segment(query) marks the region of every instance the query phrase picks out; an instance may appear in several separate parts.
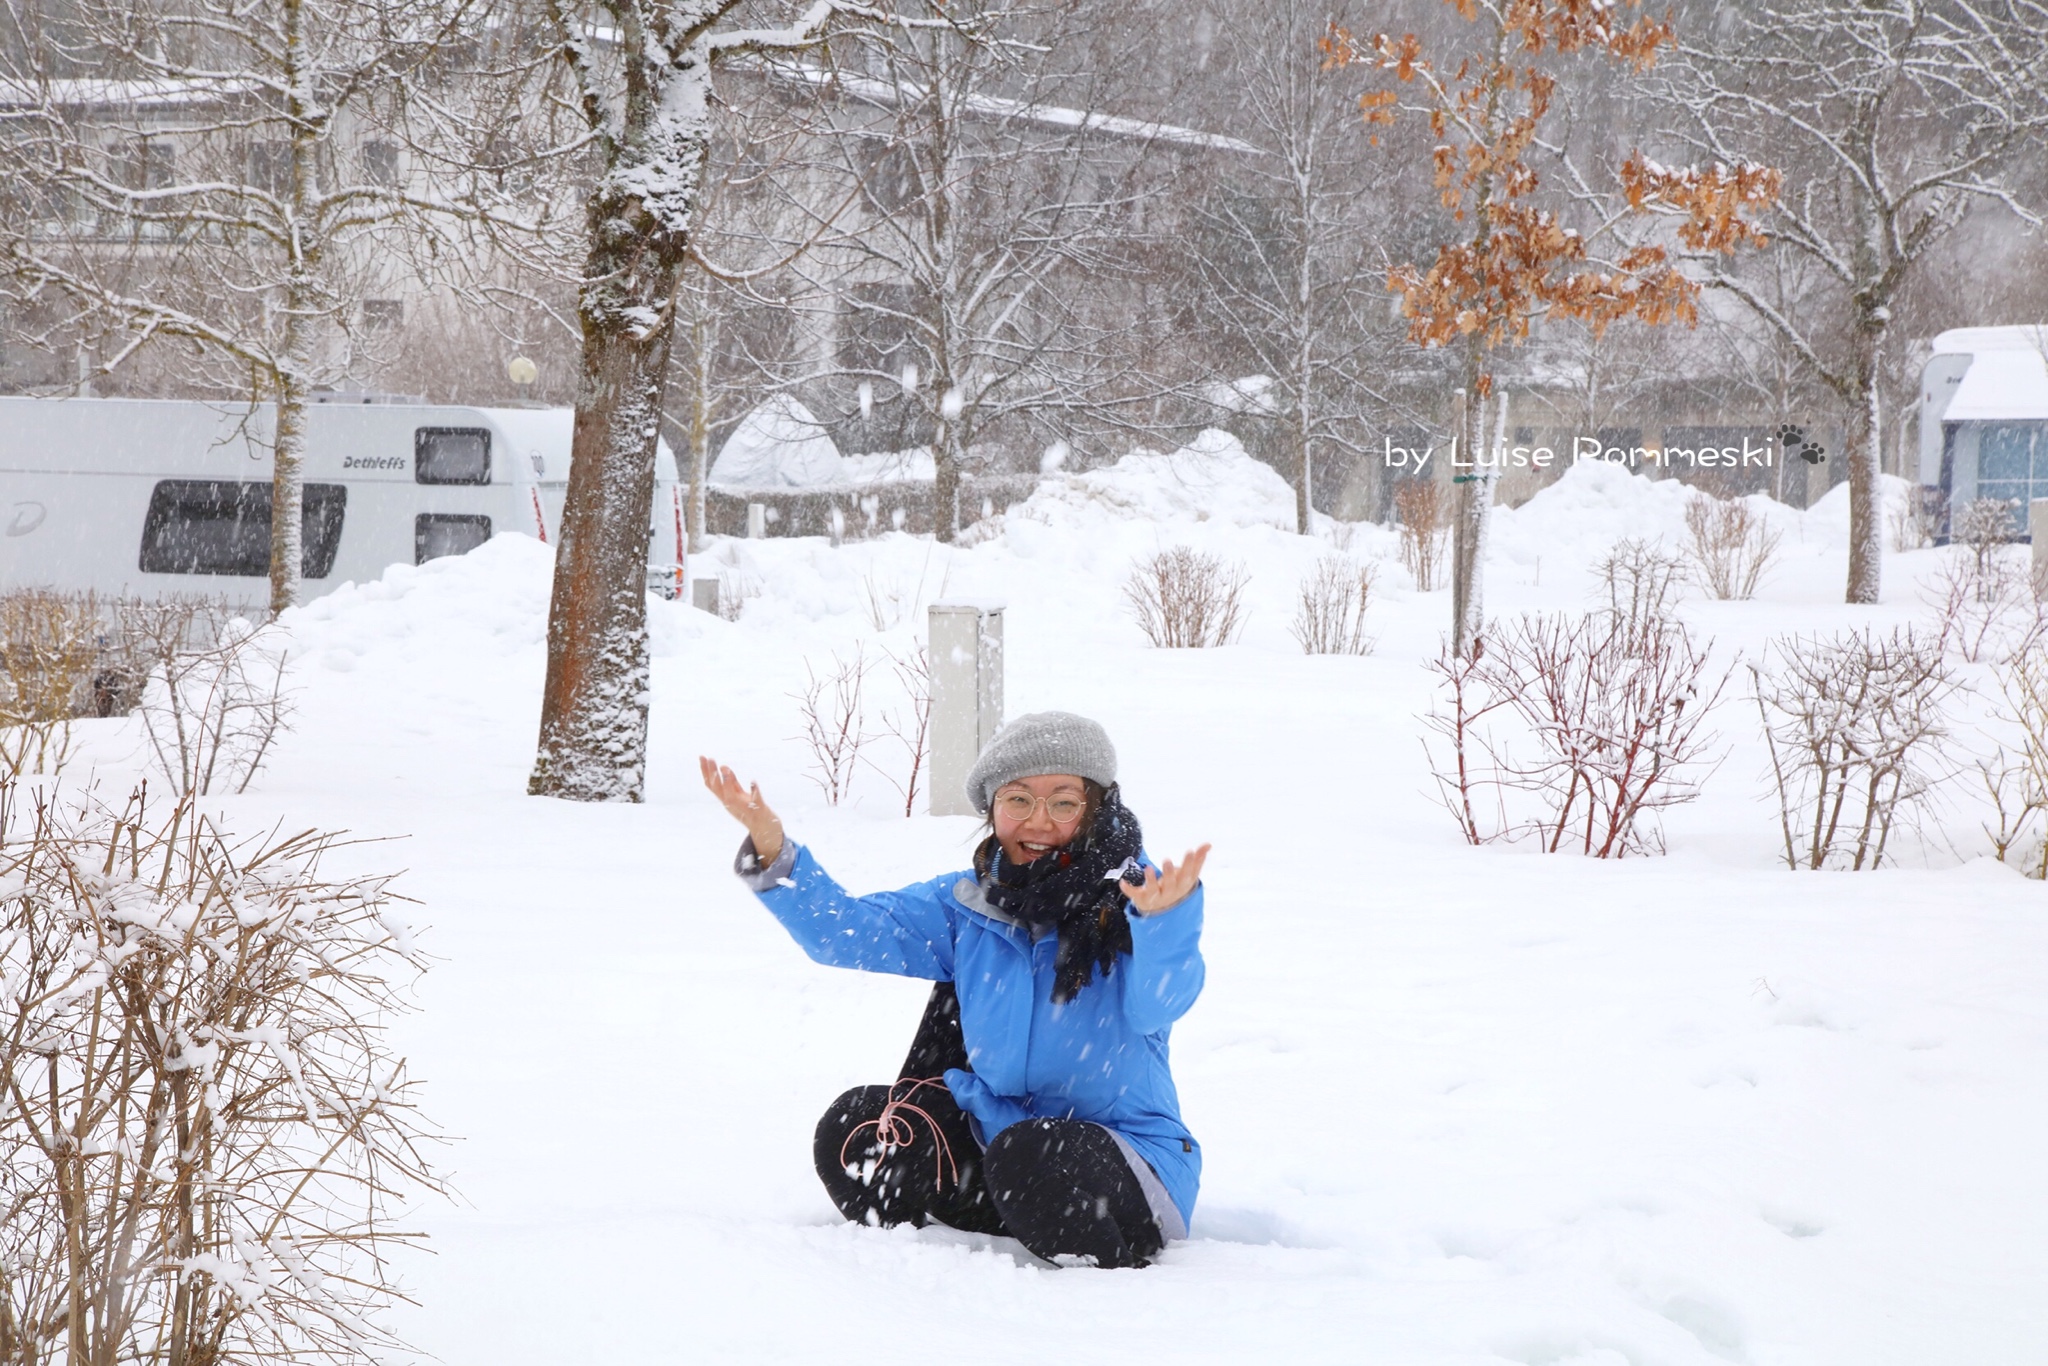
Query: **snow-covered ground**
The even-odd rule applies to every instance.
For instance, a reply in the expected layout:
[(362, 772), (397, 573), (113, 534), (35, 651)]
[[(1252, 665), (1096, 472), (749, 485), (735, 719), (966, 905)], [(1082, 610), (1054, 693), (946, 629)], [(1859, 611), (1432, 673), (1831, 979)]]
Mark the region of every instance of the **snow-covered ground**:
[[(1731, 750), (1701, 800), (1668, 819), (1669, 856), (1611, 863), (1465, 844), (1428, 795), (1417, 721), (1448, 602), (1384, 568), (1370, 658), (1303, 657), (1286, 630), (1298, 579), (1332, 544), (1290, 534), (1286, 488), (1223, 444), (1068, 479), (955, 550), (899, 535), (831, 550), (821, 541), (724, 542), (715, 558), (753, 596), (737, 623), (657, 604), (649, 801), (640, 807), (577, 806), (523, 796), (537, 716), (550, 552), (519, 536), (332, 595), (293, 615), (298, 726), (234, 816), (403, 837), (350, 856), (400, 867), (437, 966), (399, 1032), (453, 1145), (444, 1155), (461, 1200), (416, 1211), (437, 1255), (409, 1259), (401, 1331), (449, 1366), (554, 1366), (577, 1362), (1286, 1362), (1983, 1366), (2048, 1361), (2048, 891), (1988, 860), (1959, 799), (1948, 829), (1880, 874), (1793, 874), (1779, 866), (1753, 711), (1732, 692), (1718, 725)], [(840, 1089), (892, 1075), (926, 988), (811, 965), (728, 873), (738, 833), (696, 784), (694, 756), (710, 752), (758, 780), (800, 837), (852, 888), (893, 886), (967, 864), (970, 820), (909, 818), (883, 771), (862, 772), (851, 805), (828, 809), (806, 776), (794, 701), (807, 662), (909, 647), (924, 603), (941, 593), (1005, 599), (1009, 710), (1077, 709), (1107, 724), (1155, 857), (1210, 839), (1207, 991), (1172, 1040), (1183, 1105), (1208, 1159), (1192, 1237), (1144, 1272), (1053, 1271), (1002, 1239), (841, 1224), (810, 1171), (811, 1125)], [(1590, 604), (1589, 563), (1618, 535), (1676, 533), (1678, 488), (1588, 466), (1500, 522), (1486, 589), (1493, 612)], [(1882, 608), (1840, 606), (1846, 525), (1840, 495), (1807, 515), (1778, 509), (1785, 550), (1757, 602), (1686, 604), (1731, 657), (1780, 632), (1924, 617), (1916, 589), (1938, 552), (1891, 557)], [(1153, 651), (1124, 614), (1118, 587), (1135, 554), (1187, 543), (1247, 562), (1252, 616), (1241, 644), (1210, 652)], [(110, 722), (96, 739), (104, 770), (117, 770), (126, 732)], [(1392, 534), (1359, 528), (1349, 553), (1391, 556)], [(886, 666), (871, 681), (875, 717), (897, 700)]]

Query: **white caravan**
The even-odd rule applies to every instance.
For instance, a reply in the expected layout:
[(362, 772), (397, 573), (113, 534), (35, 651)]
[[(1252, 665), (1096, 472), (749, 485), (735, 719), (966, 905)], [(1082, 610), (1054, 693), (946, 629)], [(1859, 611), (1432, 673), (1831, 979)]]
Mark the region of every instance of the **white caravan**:
[[(208, 596), (256, 607), (266, 605), (271, 508), (271, 405), (65, 398), (0, 398), (0, 589), (43, 587), (115, 597)], [(521, 532), (552, 543), (558, 531), (569, 466), (573, 414), (567, 409), (504, 409), (326, 402), (309, 405), (305, 474), (303, 596), (311, 600), (347, 582), (374, 580), (394, 563), (416, 564), (471, 549), (498, 533)], [(673, 454), (660, 446), (650, 540), (650, 582), (669, 593), (680, 580), (682, 507)]]

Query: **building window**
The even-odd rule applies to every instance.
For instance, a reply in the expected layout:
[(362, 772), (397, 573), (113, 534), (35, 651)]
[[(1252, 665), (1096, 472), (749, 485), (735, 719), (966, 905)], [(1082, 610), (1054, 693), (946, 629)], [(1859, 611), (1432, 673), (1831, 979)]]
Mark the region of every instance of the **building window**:
[(864, 285), (851, 288), (843, 301), (837, 350), (840, 369), (852, 372), (878, 372), (893, 379), (901, 375), (905, 366), (916, 362), (919, 353), (912, 343), (915, 295), (906, 285)]
[(247, 182), (251, 187), (283, 201), (291, 196), (292, 151), (290, 142), (282, 140), (262, 140), (250, 143), (247, 153)]
[[(131, 191), (164, 190), (173, 184), (175, 169), (173, 145), (160, 139), (134, 138), (108, 146), (108, 175), (114, 184)], [(97, 232), (103, 236), (123, 236), (160, 241), (169, 235), (166, 223), (141, 221), (141, 215), (163, 215), (171, 207), (163, 201), (134, 204), (111, 202), (97, 212)]]
[(465, 554), (488, 541), (492, 534), (492, 521), (488, 515), (462, 514), (418, 514), (415, 519), (415, 564), (423, 564), (432, 559)]
[(368, 299), (363, 302), (361, 310), (363, 328), (367, 331), (378, 332), (398, 331), (403, 321), (403, 304), (401, 300), (387, 299)]
[(2012, 502), (2015, 531), (2022, 534), (2026, 531), (2028, 507), (2033, 498), (2048, 498), (2048, 422), (1987, 423), (1980, 429), (1977, 497)]
[(175, 173), (175, 154), (173, 145), (160, 139), (138, 138), (122, 144), (116, 151), (113, 170), (116, 182), (131, 190), (155, 190), (168, 188), (173, 184)]
[(361, 157), (364, 176), (371, 184), (386, 187), (396, 187), (399, 182), (399, 152), (396, 144), (382, 140), (372, 140), (364, 143), (361, 149)]
[(923, 197), (916, 161), (909, 146), (871, 138), (862, 140), (858, 145), (857, 164), (862, 187), (872, 205), (884, 214), (921, 209)]
[[(168, 480), (156, 483), (146, 517), (139, 562), (141, 572), (152, 573), (261, 577), (269, 574), (273, 489), (269, 482)], [(332, 572), (345, 516), (346, 489), (343, 485), (307, 484), (303, 490), (302, 576), (322, 580)]]
[(424, 484), (488, 484), (491, 478), (490, 433), (487, 429), (421, 428), (416, 430), (414, 471), (416, 482)]

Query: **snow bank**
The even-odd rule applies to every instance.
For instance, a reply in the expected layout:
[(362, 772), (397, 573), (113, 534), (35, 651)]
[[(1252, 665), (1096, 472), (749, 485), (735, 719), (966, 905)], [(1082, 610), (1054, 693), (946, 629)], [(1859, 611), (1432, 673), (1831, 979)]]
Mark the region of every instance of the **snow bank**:
[(793, 397), (778, 394), (748, 413), (723, 444), (709, 474), (711, 484), (737, 488), (813, 487), (844, 482), (845, 472), (841, 455), (823, 425), (807, 407)]
[(1038, 522), (1078, 530), (1134, 523), (1219, 522), (1242, 527), (1265, 526), (1291, 531), (1295, 526), (1294, 490), (1271, 467), (1248, 456), (1235, 436), (1215, 428), (1202, 431), (1188, 446), (1168, 454), (1137, 450), (1107, 468), (1049, 478), (1025, 501), (1009, 508), (1007, 519)]
[(285, 615), (283, 622), (293, 634), (296, 654), (331, 670), (349, 672), (364, 653), (394, 650), (403, 657), (452, 651), (479, 658), (497, 658), (543, 646), (554, 561), (553, 550), (524, 534), (501, 534), (467, 554), (436, 559), (422, 565), (393, 564), (380, 579), (362, 584), (350, 583)]

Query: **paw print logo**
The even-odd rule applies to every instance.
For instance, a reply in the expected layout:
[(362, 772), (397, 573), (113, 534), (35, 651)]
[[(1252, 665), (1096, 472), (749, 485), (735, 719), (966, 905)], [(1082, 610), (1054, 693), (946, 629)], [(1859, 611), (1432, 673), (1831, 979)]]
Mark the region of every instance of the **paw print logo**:
[(1780, 447), (1788, 456), (1796, 454), (1810, 464), (1817, 465), (1825, 459), (1825, 447), (1816, 442), (1810, 441), (1803, 426), (1789, 422), (1780, 424), (1776, 434)]

